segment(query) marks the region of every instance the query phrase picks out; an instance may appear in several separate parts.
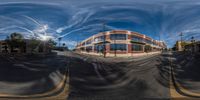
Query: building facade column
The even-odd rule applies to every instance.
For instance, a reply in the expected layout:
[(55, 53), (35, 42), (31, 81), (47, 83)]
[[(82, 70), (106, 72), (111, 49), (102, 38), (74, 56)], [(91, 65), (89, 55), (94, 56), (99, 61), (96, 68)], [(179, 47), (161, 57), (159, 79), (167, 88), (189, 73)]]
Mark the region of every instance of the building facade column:
[(132, 53), (132, 44), (128, 44), (128, 53)]
[(106, 44), (106, 53), (110, 53), (110, 44)]
[(145, 50), (145, 46), (143, 44), (142, 49), (143, 53)]
[[(110, 43), (105, 43), (107, 44), (105, 45), (106, 47), (105, 46), (106, 50), (106, 53), (110, 53)], [(110, 39), (110, 32), (106, 32), (105, 38), (106, 42), (108, 42)]]

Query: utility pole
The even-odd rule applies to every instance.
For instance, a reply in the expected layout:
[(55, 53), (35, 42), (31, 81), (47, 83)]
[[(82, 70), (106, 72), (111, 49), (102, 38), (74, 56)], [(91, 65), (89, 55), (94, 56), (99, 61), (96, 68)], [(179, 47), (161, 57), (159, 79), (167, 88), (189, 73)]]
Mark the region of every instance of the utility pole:
[[(161, 43), (160, 36), (161, 38), (160, 33), (159, 31), (159, 40), (158, 44), (159, 42), (159, 47), (161, 47)], [(160, 50), (161, 52), (163, 48), (161, 48)]]
[(191, 42), (194, 43), (195, 41), (193, 35), (191, 38)]
[(193, 36), (191, 37), (192, 47), (192, 54), (195, 50), (193, 49), (195, 49), (194, 45), (195, 41)]
[(116, 50), (117, 46), (116, 48), (116, 34), (114, 34), (114, 46), (115, 54), (115, 58), (117, 56), (116, 53), (117, 53)]
[(103, 43), (104, 49), (104, 53), (103, 51), (104, 55), (104, 59), (106, 56), (106, 45), (105, 41), (106, 43), (106, 39), (105, 26), (105, 22), (103, 22), (103, 29), (104, 39)]
[(183, 33), (181, 32), (179, 36), (181, 37), (181, 44), (180, 42), (181, 48), (181, 52), (183, 48)]
[(59, 43), (59, 47), (60, 47), (60, 43), (62, 39), (62, 37), (59, 37), (58, 39)]
[(183, 40), (183, 33), (181, 32), (179, 36), (181, 37), (181, 44)]

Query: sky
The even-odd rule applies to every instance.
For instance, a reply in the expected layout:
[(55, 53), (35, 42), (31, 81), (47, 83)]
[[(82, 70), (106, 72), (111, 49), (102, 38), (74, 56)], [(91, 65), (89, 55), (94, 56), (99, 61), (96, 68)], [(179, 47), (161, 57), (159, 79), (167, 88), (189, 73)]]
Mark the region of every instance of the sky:
[(200, 40), (200, 0), (19, 0), (0, 0), (0, 39), (4, 39), (10, 34), (14, 32), (18, 32), (23, 34), (25, 38), (29, 38), (36, 37), (45, 40), (44, 35), (57, 41), (59, 37), (62, 37), (61, 43), (66, 43), (68, 47), (72, 49), (79, 42), (103, 30), (103, 23), (105, 23), (105, 31), (120, 29), (133, 31), (141, 33), (151, 37), (154, 39), (165, 41), (168, 47), (172, 47), (177, 40), (180, 40), (180, 33), (183, 32), (183, 39), (190, 42), (192, 35), (196, 40)]

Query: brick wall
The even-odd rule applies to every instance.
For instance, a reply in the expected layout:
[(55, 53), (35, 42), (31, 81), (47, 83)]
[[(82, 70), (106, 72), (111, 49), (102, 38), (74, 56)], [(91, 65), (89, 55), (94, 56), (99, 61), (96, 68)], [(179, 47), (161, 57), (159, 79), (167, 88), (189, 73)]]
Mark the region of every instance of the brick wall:
[(110, 44), (106, 44), (106, 53), (109, 53), (110, 51)]
[(128, 53), (131, 53), (132, 51), (132, 44), (128, 44)]

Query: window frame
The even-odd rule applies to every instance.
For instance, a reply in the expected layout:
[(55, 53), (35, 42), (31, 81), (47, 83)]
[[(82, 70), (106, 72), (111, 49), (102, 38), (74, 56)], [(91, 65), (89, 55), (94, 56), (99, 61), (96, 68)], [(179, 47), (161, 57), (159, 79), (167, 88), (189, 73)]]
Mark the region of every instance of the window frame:
[[(127, 40), (127, 34), (110, 34), (110, 40)], [(120, 35), (121, 35), (121, 36), (120, 37)], [(123, 37), (123, 35), (124, 35), (124, 36)]]
[(110, 51), (127, 51), (128, 47), (127, 49), (127, 44), (110, 44)]

